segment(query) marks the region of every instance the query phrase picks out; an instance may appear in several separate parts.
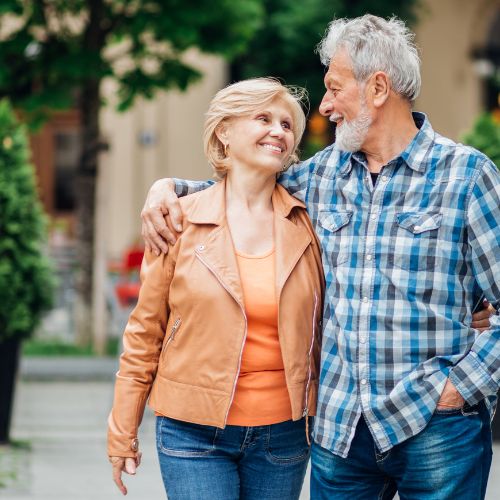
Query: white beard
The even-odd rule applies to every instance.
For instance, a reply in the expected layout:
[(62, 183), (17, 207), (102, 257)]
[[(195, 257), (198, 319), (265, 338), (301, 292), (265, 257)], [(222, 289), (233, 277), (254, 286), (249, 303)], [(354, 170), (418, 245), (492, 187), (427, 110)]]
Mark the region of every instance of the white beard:
[(336, 128), (336, 144), (339, 149), (348, 152), (355, 152), (360, 150), (365, 140), (372, 122), (372, 120), (368, 113), (366, 106), (363, 103), (357, 117), (350, 121), (344, 119), (341, 125)]

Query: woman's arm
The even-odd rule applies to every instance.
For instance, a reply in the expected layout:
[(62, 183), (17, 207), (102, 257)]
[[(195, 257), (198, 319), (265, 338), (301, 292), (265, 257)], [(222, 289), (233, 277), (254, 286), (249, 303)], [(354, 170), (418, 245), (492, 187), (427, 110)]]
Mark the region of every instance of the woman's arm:
[[(168, 293), (174, 270), (173, 252), (156, 256), (146, 250), (141, 269), (141, 280), (142, 284), (137, 305), (131, 314), (124, 332), (123, 341), (124, 350), (120, 358), (120, 365), (116, 377), (113, 407), (108, 419), (108, 453), (113, 465), (113, 474), (115, 481), (122, 492), (121, 471), (135, 471), (140, 458), (137, 435), (145, 407), (157, 370), (158, 362), (162, 347), (169, 313), (168, 304)], [(126, 457), (133, 459), (127, 465)]]

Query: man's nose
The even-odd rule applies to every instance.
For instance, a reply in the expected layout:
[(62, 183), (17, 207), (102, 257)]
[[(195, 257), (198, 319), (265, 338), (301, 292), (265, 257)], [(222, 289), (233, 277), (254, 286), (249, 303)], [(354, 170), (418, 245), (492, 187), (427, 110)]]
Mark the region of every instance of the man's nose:
[(319, 109), (320, 114), (324, 116), (330, 116), (333, 112), (334, 109), (332, 97), (327, 94), (329, 93), (326, 93), (323, 98), (320, 104)]

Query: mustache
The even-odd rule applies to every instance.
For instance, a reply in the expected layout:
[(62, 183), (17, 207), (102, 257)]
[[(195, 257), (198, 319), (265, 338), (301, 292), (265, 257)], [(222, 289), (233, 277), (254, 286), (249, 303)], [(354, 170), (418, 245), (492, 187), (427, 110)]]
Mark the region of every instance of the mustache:
[(338, 120), (342, 118), (342, 115), (337, 113), (330, 115), (329, 120), (330, 121), (335, 123)]

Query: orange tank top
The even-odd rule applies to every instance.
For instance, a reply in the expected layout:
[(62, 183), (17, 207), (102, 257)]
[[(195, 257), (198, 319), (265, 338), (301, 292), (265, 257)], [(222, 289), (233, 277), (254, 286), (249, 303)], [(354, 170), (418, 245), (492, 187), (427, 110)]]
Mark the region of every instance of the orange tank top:
[(255, 256), (246, 255), (240, 252), (236, 252), (243, 292), (247, 322), (247, 335), (242, 355), (240, 372), (227, 421), (227, 425), (251, 426), (268, 425), (292, 419), (291, 406), (286, 384), (283, 362), (278, 334), (278, 307), (275, 289), (275, 252), (272, 250), (265, 255)]

